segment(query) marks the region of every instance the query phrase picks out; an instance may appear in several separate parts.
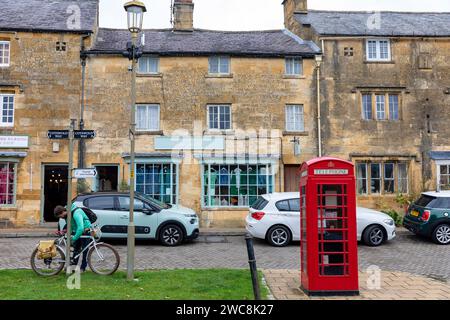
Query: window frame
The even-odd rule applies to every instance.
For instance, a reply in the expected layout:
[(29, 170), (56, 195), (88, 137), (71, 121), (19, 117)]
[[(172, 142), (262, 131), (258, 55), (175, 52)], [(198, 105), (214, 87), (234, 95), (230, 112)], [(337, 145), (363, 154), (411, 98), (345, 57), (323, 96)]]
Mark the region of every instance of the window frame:
[[(390, 39), (366, 39), (366, 60), (369, 62), (388, 62), (392, 61), (392, 55), (391, 51), (392, 51)], [(383, 42), (387, 42), (387, 58), (381, 58), (381, 43)], [(369, 45), (373, 42), (375, 42), (375, 53), (376, 57), (375, 58), (371, 57), (371, 50), (370, 52), (371, 45)]]
[[(140, 75), (156, 75), (160, 74), (160, 57), (156, 55), (143, 55), (138, 61), (138, 72), (136, 72)], [(150, 71), (146, 72), (142, 72), (140, 69), (140, 59), (155, 59), (156, 61), (156, 72), (152, 72)], [(147, 63), (147, 67), (148, 71), (150, 69), (149, 66), (150, 66), (148, 60)]]
[[(233, 130), (233, 122), (232, 105), (230, 104), (208, 104), (207, 107), (207, 125), (208, 131), (229, 131)], [(220, 128), (221, 118), (220, 108), (227, 107), (229, 111), (229, 115), (230, 119), (229, 124), (229, 128), (223, 129)], [(218, 107), (218, 128), (211, 128), (210, 124), (210, 108), (212, 108), (213, 107)]]
[[(236, 162), (232, 163), (224, 162), (216, 163), (218, 162), (205, 162), (201, 164), (201, 205), (202, 209), (221, 209), (230, 210), (249, 209), (252, 205), (249, 200), (251, 196), (256, 198), (255, 201), (257, 201), (261, 195), (274, 192), (275, 188), (275, 174), (273, 170), (274, 163), (246, 163)], [(222, 188), (228, 187), (228, 194), (217, 194), (214, 190), (214, 194), (210, 194), (211, 188), (209, 183), (211, 180), (211, 166), (226, 167), (229, 169), (234, 166), (240, 167), (245, 166), (247, 167), (247, 174), (248, 172), (248, 167), (255, 166), (258, 173), (260, 168), (265, 168), (265, 175), (255, 174), (256, 184), (250, 184), (250, 175), (247, 175), (247, 185), (240, 183), (241, 188), (255, 187), (257, 191), (254, 195), (247, 194), (242, 196), (247, 196), (248, 203), (245, 205), (245, 198), (243, 198), (244, 205), (239, 205), (233, 206), (229, 202), (227, 206), (221, 204), (217, 205), (212, 203), (212, 198), (221, 197), (227, 197), (230, 201), (232, 197), (236, 197), (236, 195), (231, 194), (231, 183), (232, 177), (228, 176), (228, 184), (215, 183), (214, 188)], [(263, 186), (259, 184), (258, 177), (265, 177), (265, 181), (264, 188), (266, 188), (266, 192), (259, 194), (258, 188)], [(220, 181), (220, 173), (218, 173), (216, 179)], [(208, 176), (208, 183), (206, 183), (205, 176)], [(230, 170), (228, 170), (228, 174), (230, 175)]]
[(16, 207), (17, 203), (17, 189), (18, 169), (18, 163), (13, 161), (2, 161), (1, 160), (0, 165), (6, 165), (8, 169), (7, 175), (6, 192), (7, 199), (9, 195), (8, 188), (10, 185), (8, 181), (9, 175), (10, 174), (9, 170), (9, 166), (13, 164), (14, 172), (14, 179), (12, 183), (13, 185), (13, 199), (12, 203), (0, 204), (0, 208), (12, 208)]
[[(360, 165), (365, 165), (366, 171), (366, 178), (358, 177), (358, 170), (355, 170), (356, 179), (357, 183), (357, 189), (356, 191), (358, 196), (378, 196), (402, 194), (409, 194), (409, 183), (410, 179), (409, 174), (409, 165), (408, 161), (404, 160), (359, 160), (355, 162), (355, 169)], [(385, 167), (388, 163), (393, 165), (393, 179), (386, 179)], [(380, 192), (376, 193), (372, 191), (372, 180), (379, 180), (380, 184)], [(372, 165), (378, 165), (380, 172), (379, 178), (372, 178)], [(387, 180), (393, 181), (394, 189), (392, 193), (385, 191), (385, 184)], [(364, 180), (366, 181), (366, 193), (359, 193), (358, 186), (358, 182)], [(401, 179), (400, 174), (400, 164), (405, 166), (406, 177)], [(404, 180), (406, 188), (406, 192), (400, 192), (400, 180)]]
[[(161, 130), (161, 108), (159, 104), (136, 104), (135, 123), (136, 121), (136, 132), (157, 132)], [(158, 109), (158, 125), (156, 129), (150, 128), (146, 128), (144, 129), (138, 128), (138, 108), (140, 108), (141, 107), (146, 107), (147, 111), (147, 118), (148, 116), (148, 109), (151, 107), (157, 107)]]
[[(231, 57), (226, 55), (213, 55), (208, 57), (208, 74), (211, 75), (215, 75), (222, 76), (231, 75)], [(224, 73), (225, 72), (221, 72), (221, 60), (224, 59), (228, 60), (228, 71)], [(218, 72), (212, 72), (211, 69), (212, 62), (211, 60), (212, 58), (216, 58), (218, 59), (217, 62), (218, 66), (217, 67)]]
[[(146, 193), (145, 189), (151, 187), (149, 188), (153, 189), (158, 185), (163, 186), (167, 184), (163, 181), (158, 183), (154, 181), (150, 182), (146, 181), (149, 174), (146, 170), (146, 166), (153, 166), (151, 167), (160, 166), (162, 170), (165, 166), (169, 166), (170, 170), (170, 179), (169, 186), (170, 184), (171, 193), (169, 194), (164, 193), (164, 196), (171, 198), (169, 204), (174, 205), (178, 205), (180, 200), (179, 187), (179, 177), (180, 175), (179, 164), (169, 161), (137, 161), (135, 164), (136, 180), (135, 187), (135, 191), (144, 194), (153, 198), (161, 202), (166, 203), (162, 197), (163, 195), (160, 194), (160, 200), (157, 193)], [(138, 175), (142, 175), (138, 170), (138, 166), (144, 166), (145, 169), (143, 175), (143, 184), (138, 179)], [(164, 178), (164, 171), (159, 173), (160, 178)], [(144, 187), (144, 193), (137, 189), (142, 186)]]
[[(302, 76), (304, 75), (303, 58), (298, 56), (294, 56), (292, 57), (285, 57), (285, 76)], [(295, 73), (295, 63), (297, 59), (299, 62), (299, 73)], [(292, 70), (292, 73), (289, 73), (288, 70), (288, 65), (289, 63)]]
[[(9, 128), (14, 127), (15, 117), (15, 95), (13, 94), (1, 94), (0, 92), (0, 127), (7, 128)], [(12, 122), (4, 122), (3, 119), (4, 105), (3, 98), (5, 97), (10, 98), (12, 97)], [(9, 117), (9, 115), (6, 116)]]
[[(402, 100), (402, 96), (401, 92), (395, 91), (361, 91), (360, 96), (361, 114), (362, 120), (369, 121), (387, 121), (398, 122), (402, 120), (401, 116)], [(391, 104), (393, 96), (397, 97), (396, 106), (396, 119), (393, 118), (393, 109)], [(382, 113), (384, 117), (380, 118), (379, 116), (381, 112), (378, 108), (380, 106), (379, 102), (378, 97), (383, 97), (383, 109)], [(366, 102), (370, 102), (370, 109), (366, 110)], [(370, 111), (371, 118), (366, 117), (367, 113), (366, 111)], [(369, 101), (365, 101), (365, 97), (370, 97)]]
[[(7, 44), (8, 46), (7, 54), (8, 62), (9, 63), (0, 63), (0, 68), (5, 68), (10, 67), (11, 63), (11, 42), (6, 40), (1, 40), (0, 43), (0, 45), (4, 45)], [(2, 56), (2, 60), (3, 59), (6, 57)], [(2, 49), (1, 51), (3, 51)]]
[[(305, 132), (305, 120), (304, 105), (302, 104), (286, 104), (285, 107), (285, 128), (286, 132)], [(300, 125), (300, 129), (295, 128), (291, 129), (289, 127), (290, 122), (289, 121), (289, 114), (288, 112), (289, 108), (295, 108), (297, 107), (300, 109), (301, 113), (300, 112), (301, 117), (301, 121), (298, 121)], [(296, 123), (297, 122), (294, 122), (294, 128)]]

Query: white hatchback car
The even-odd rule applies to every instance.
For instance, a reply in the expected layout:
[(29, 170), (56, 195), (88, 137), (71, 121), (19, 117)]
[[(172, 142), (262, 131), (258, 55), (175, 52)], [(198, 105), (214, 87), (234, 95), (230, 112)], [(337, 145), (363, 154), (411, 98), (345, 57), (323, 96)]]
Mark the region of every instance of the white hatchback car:
[[(295, 192), (288, 192), (286, 193), (274, 193), (260, 196), (250, 208), (248, 216), (246, 218), (246, 229), (253, 237), (267, 240), (271, 245), (280, 247), (288, 245), (292, 241), (300, 241), (300, 208), (299, 193)], [(358, 241), (363, 241), (366, 245), (373, 246), (380, 246), (384, 241), (393, 239), (396, 234), (395, 224), (392, 218), (386, 214), (375, 210), (357, 207), (357, 235)]]

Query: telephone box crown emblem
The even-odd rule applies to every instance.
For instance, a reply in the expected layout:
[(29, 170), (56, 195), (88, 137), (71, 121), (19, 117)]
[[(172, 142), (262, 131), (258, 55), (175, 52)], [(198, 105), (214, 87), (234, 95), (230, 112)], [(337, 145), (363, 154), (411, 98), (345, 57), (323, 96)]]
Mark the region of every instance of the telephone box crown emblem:
[(329, 169), (330, 168), (334, 168), (335, 166), (335, 164), (334, 163), (330, 161), (328, 164)]

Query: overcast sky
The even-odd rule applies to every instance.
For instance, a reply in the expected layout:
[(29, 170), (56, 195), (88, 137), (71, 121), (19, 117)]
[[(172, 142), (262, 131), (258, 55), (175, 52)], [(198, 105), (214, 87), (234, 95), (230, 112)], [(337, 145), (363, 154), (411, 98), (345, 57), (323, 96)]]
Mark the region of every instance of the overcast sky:
[[(252, 30), (279, 29), (283, 28), (283, 11), (282, 0), (194, 0), (195, 7), (194, 12), (194, 27), (198, 28), (218, 30)], [(369, 11), (380, 10), (403, 11), (427, 11), (450, 12), (450, 0), (325, 0), (308, 0), (309, 9), (332, 10), (360, 10)], [(161, 28), (170, 28), (170, 10), (171, 0), (143, 0), (148, 10), (144, 18), (144, 27), (148, 29)], [(118, 28), (126, 28), (126, 17), (123, 5), (127, 0), (101, 0), (100, 7), (100, 23), (101, 27)]]

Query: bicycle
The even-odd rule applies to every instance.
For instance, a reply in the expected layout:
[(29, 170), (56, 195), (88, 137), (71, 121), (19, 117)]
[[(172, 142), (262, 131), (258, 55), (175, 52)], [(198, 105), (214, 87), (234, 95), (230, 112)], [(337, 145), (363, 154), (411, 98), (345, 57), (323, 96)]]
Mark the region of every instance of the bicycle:
[[(93, 272), (99, 275), (112, 275), (118, 268), (120, 264), (120, 257), (116, 249), (114, 249), (111, 245), (101, 242), (97, 242), (96, 237), (97, 230), (93, 229), (90, 229), (90, 235), (84, 235), (80, 237), (91, 240), (88, 245), (71, 260), (72, 261), (78, 259), (87, 249), (87, 261), (90, 268)], [(65, 249), (67, 245), (65, 233), (57, 239), (55, 241), (57, 256), (52, 258), (44, 259), (38, 259), (38, 246), (33, 252), (30, 260), (33, 271), (40, 276), (54, 276), (59, 274), (64, 269), (66, 262)]]

